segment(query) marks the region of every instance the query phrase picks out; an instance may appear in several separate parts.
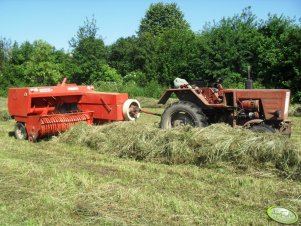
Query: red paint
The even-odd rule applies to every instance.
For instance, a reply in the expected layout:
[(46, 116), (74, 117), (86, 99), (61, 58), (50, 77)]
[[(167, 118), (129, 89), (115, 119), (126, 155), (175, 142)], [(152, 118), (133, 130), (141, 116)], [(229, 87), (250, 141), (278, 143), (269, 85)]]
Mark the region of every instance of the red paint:
[(96, 92), (93, 86), (78, 86), (75, 84), (66, 84), (64, 79), (63, 84), (58, 84), (57, 86), (41, 87), (13, 88), (8, 88), (8, 109), (11, 116), (18, 122), (24, 123), (29, 140), (34, 140), (40, 137), (44, 137), (48, 135), (53, 135), (65, 131), (78, 122), (84, 122), (90, 124), (94, 123), (99, 124), (114, 121), (120, 121), (125, 120), (123, 113), (123, 105), (128, 98), (128, 94)]

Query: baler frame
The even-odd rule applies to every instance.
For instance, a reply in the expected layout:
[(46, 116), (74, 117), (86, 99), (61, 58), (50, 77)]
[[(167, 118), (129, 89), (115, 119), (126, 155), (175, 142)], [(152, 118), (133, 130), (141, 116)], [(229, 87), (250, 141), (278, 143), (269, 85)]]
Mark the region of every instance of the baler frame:
[(8, 88), (8, 109), (11, 116), (16, 120), (15, 135), (17, 139), (27, 139), (30, 141), (35, 141), (40, 137), (44, 137), (58, 134), (64, 132), (78, 122), (101, 124), (114, 121), (134, 120), (139, 117), (139, 113), (140, 105), (138, 101), (133, 99), (128, 99), (128, 94), (124, 93), (114, 93), (96, 92), (93, 86), (78, 86), (75, 84), (66, 84), (66, 78), (62, 83), (55, 86), (42, 87)]

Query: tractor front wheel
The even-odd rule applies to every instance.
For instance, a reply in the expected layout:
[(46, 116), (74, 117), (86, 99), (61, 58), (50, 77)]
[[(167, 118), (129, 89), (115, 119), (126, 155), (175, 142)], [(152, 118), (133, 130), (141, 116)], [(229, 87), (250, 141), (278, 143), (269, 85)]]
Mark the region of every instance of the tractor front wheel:
[(15, 135), (16, 139), (24, 140), (27, 139), (27, 133), (24, 123), (20, 122), (17, 122), (15, 126)]
[(161, 118), (160, 127), (164, 129), (167, 129), (179, 126), (183, 126), (187, 125), (195, 127), (204, 127), (208, 126), (208, 123), (206, 115), (202, 112), (201, 108), (199, 107), (195, 104), (191, 102), (185, 101), (179, 101), (166, 108)]

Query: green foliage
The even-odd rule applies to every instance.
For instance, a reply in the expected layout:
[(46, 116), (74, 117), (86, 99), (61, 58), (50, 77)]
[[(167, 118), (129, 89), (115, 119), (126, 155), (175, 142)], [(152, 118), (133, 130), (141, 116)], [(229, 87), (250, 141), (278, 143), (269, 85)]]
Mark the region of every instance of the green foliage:
[(1, 72), (7, 63), (9, 59), (10, 52), (9, 51), (11, 47), (11, 41), (8, 39), (0, 37), (0, 72)]
[(157, 37), (157, 45), (158, 45), (156, 54), (157, 58), (156, 57), (157, 73), (159, 82), (163, 84), (170, 84), (176, 77), (180, 77), (189, 80), (195, 79), (199, 77), (198, 70), (195, 66), (197, 60), (197, 40), (195, 34), (189, 30), (179, 30), (171, 29), (165, 31)]
[(33, 44), (33, 50), (29, 59), (29, 60), (22, 64), (24, 73), (24, 79), (30, 84), (42, 84), (49, 85), (58, 83), (62, 78), (60, 71), (60, 65), (55, 62), (56, 61), (54, 53), (55, 51), (53, 47), (47, 43), (40, 41), (35, 41)]
[(142, 68), (137, 68), (137, 70), (140, 70), (146, 74), (148, 80), (158, 80), (158, 75), (157, 73), (158, 65), (157, 65), (159, 57), (157, 54), (159, 52), (158, 37), (153, 37), (150, 33), (146, 32), (147, 33), (144, 33), (139, 36), (137, 44), (139, 48), (140, 64), (141, 67), (142, 65)]
[(125, 83), (134, 82), (132, 83), (136, 84), (140, 86), (143, 86), (147, 84), (148, 82), (146, 76), (143, 72), (139, 71), (134, 71), (128, 74), (124, 77), (123, 76), (123, 80)]
[(213, 80), (222, 76), (227, 83), (227, 87), (239, 88), (247, 76), (247, 67), (252, 65), (253, 78), (255, 78), (258, 70), (257, 63), (258, 65), (257, 49), (261, 42), (262, 36), (258, 31), (256, 26), (255, 17), (250, 10), (250, 8), (246, 8), (241, 15), (237, 15), (230, 18), (224, 18), (218, 23), (213, 26), (208, 25), (199, 37), (199, 42), (200, 58), (202, 59), (199, 66), (202, 76), (209, 80)]
[(184, 15), (175, 3), (167, 4), (161, 3), (151, 4), (145, 16), (142, 20), (139, 28), (137, 44), (139, 48), (140, 64), (140, 68), (134, 68), (143, 72), (144, 72), (149, 80), (156, 80), (165, 85), (170, 84), (173, 79), (181, 76), (185, 78), (189, 77), (192, 73), (190, 68), (192, 64), (195, 51), (196, 53), (195, 44), (195, 34), (189, 29), (189, 25), (184, 18)]
[(123, 86), (122, 92), (129, 93), (130, 96), (133, 97), (139, 97), (141, 96), (146, 97), (159, 98), (162, 94), (166, 88), (158, 83), (157, 81), (152, 80), (143, 86), (138, 86), (135, 82), (131, 82), (127, 83)]
[(130, 73), (137, 70), (143, 70), (144, 66), (144, 57), (142, 54), (142, 47), (138, 45), (138, 40), (136, 37), (132, 36), (133, 37), (121, 38), (119, 39), (113, 44), (109, 47), (109, 54), (108, 58), (109, 58), (108, 62), (110, 66), (114, 68), (123, 76), (125, 76)]
[(69, 56), (61, 51), (56, 51), (54, 47), (43, 41), (39, 40), (32, 43), (28, 42), (23, 42), (20, 46), (15, 42), (8, 52), (9, 54), (8, 60), (4, 68), (0, 72), (0, 81), (1, 93), (4, 94), (6, 93), (6, 88), (13, 86), (25, 86), (48, 85), (53, 85), (59, 82), (64, 76), (66, 72), (66, 68), (70, 68), (65, 66)]
[(301, 59), (301, 55), (300, 51), (301, 45), (301, 26), (291, 19), (275, 15), (269, 15), (268, 21), (262, 21), (259, 27), (259, 31), (264, 35), (264, 41), (259, 53), (259, 62), (261, 69), (259, 74), (263, 80), (263, 83), (268, 87), (286, 88), (291, 89), (294, 95), (293, 101), (300, 101), (298, 97), (298, 93), (301, 87), (301, 67), (300, 63)]
[[(109, 89), (129, 92), (132, 95), (159, 96), (146, 90), (154, 84), (155, 90), (160, 90), (165, 86), (171, 85), (175, 77), (180, 77), (189, 80), (202, 80), (206, 86), (220, 78), (224, 79), (224, 88), (243, 88), (247, 74), (247, 69), (250, 65), (255, 88), (284, 88), (292, 90), (292, 102), (301, 102), (301, 63), (301, 29), (300, 22), (283, 16), (269, 15), (267, 20), (258, 20), (249, 7), (245, 8), (240, 14), (225, 18), (217, 22), (208, 23), (200, 33), (192, 32), (179, 7), (174, 3), (152, 3), (142, 19), (136, 36), (121, 38), (107, 48), (98, 33), (99, 29), (94, 18), (85, 20), (69, 43), (71, 48), (71, 53), (66, 53), (61, 50), (57, 50), (46, 42), (41, 41), (18, 43), (14, 43), (4, 38), (0, 38), (0, 95), (5, 95), (7, 87), (16, 86), (53, 85), (66, 76), (73, 82), (80, 84), (95, 84), (103, 87), (110, 83)], [(103, 81), (106, 85), (102, 86)]]
[(96, 21), (93, 14), (91, 21), (88, 17), (84, 22), (84, 25), (79, 27), (79, 28), (76, 35), (69, 41), (69, 45), (73, 48), (75, 48), (79, 46), (80, 45), (80, 41), (89, 38), (96, 38), (97, 34), (97, 32), (99, 29), (96, 24)]
[(147, 83), (142, 86), (138, 84), (135, 81), (132, 80), (122, 83), (97, 81), (94, 85), (96, 90), (104, 92), (111, 92), (128, 93), (131, 98), (142, 97), (146, 97), (159, 98), (162, 94), (166, 88), (158, 83), (159, 82), (153, 81), (153, 80)]
[(100, 70), (98, 71), (93, 72), (90, 77), (89, 81), (90, 83), (94, 83), (99, 81), (110, 82), (122, 83), (122, 79), (121, 75), (119, 75), (115, 69), (110, 67), (109, 65), (105, 64), (101, 65), (100, 66)]
[(301, 91), (297, 91), (297, 92), (293, 97), (293, 102), (301, 103)]
[(103, 74), (103, 68), (106, 63), (106, 48), (103, 41), (100, 37), (97, 37), (97, 30), (98, 30), (94, 16), (90, 22), (87, 18), (83, 26), (79, 27), (76, 36), (71, 39), (69, 43), (72, 48), (72, 62), (76, 65), (76, 69), (71, 79), (74, 82), (80, 84), (87, 84), (96, 79), (106, 75)]
[(140, 35), (143, 33), (149, 33), (153, 36), (155, 36), (161, 33), (166, 30), (172, 29), (185, 30), (189, 29), (189, 25), (185, 19), (183, 14), (179, 8), (176, 4), (177, 3), (166, 3), (168, 4), (160, 3), (154, 3), (156, 4), (151, 4), (145, 15), (145, 16), (141, 21), (138, 33)]

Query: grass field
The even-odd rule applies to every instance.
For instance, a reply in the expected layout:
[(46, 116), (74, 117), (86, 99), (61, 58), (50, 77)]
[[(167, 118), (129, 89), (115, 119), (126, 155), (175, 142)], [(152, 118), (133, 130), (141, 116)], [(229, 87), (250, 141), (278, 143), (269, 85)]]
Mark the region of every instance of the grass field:
[[(14, 126), (14, 120), (0, 122), (0, 221), (0, 225), (267, 225), (266, 210), (269, 206), (279, 205), (294, 209), (301, 217), (301, 181), (280, 177), (271, 170), (265, 170), (253, 168), (241, 169), (225, 162), (201, 167), (189, 164), (178, 164), (171, 165), (140, 161), (115, 156), (109, 153), (102, 153), (86, 146), (64, 142), (59, 138), (55, 137), (48, 141), (43, 140), (37, 143), (30, 143), (26, 141), (17, 141), (10, 134)], [(301, 146), (301, 118), (292, 117), (294, 128), (292, 140), (295, 144)], [(158, 122), (158, 117), (143, 115), (138, 123), (148, 126), (156, 126)], [(5, 100), (3, 97), (0, 101), (0, 110), (5, 110)]]

